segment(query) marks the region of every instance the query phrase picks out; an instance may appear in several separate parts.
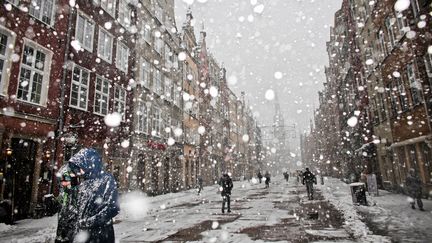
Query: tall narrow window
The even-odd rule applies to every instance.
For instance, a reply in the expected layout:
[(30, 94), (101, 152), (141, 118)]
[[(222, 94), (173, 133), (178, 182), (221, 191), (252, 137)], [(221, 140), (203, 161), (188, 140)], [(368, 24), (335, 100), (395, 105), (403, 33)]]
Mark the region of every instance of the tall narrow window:
[(152, 128), (152, 135), (159, 136), (160, 138), (161, 134), (162, 122), (161, 111), (158, 107), (154, 107), (153, 110)]
[(120, 1), (119, 2), (118, 21), (120, 24), (126, 27), (129, 27), (131, 24), (132, 12), (128, 5), (128, 3), (129, 1), (122, 0)]
[(94, 28), (94, 24), (90, 19), (83, 15), (83, 14), (79, 13), (77, 17), (77, 19), (75, 37), (81, 44), (82, 47), (87, 50), (91, 52), (93, 51), (93, 46)]
[(51, 26), (54, 24), (54, 13), (55, 15), (54, 6), (54, 0), (31, 0), (31, 2), (29, 5), (29, 14), (34, 17), (38, 19), (44, 23)]
[(404, 81), (404, 75), (401, 75), (401, 77), (396, 79), (397, 88), (399, 96), (400, 103), (402, 111), (406, 111), (409, 108), (408, 103), (408, 99), (406, 93)]
[(419, 16), (420, 10), (420, 6), (418, 0), (411, 0), (410, 3), (411, 1), (411, 6), (414, 18), (417, 18)]
[(421, 88), (421, 83), (417, 80), (415, 72), (415, 67), (413, 63), (407, 65), (407, 72), (409, 84), (411, 95), (413, 105), (416, 105), (420, 103), (421, 101), (421, 96), (420, 92)]
[(406, 17), (400, 12), (396, 12), (397, 23), (399, 31), (399, 35), (400, 37), (404, 35), (405, 31), (405, 29), (408, 25)]
[(117, 85), (116, 87), (115, 85), (114, 100), (114, 111), (119, 113), (121, 114), (123, 119), (125, 119), (126, 103), (126, 90), (121, 87)]
[(15, 34), (5, 29), (0, 28), (0, 94), (4, 94), (4, 88), (5, 88), (8, 81), (9, 74), (11, 61), (10, 58), (13, 49), (12, 49), (15, 39)]
[(377, 36), (378, 34), (379, 45), (382, 56), (381, 56), (382, 58), (387, 56), (388, 55), (387, 50), (386, 43), (385, 45), (384, 32), (381, 30), (379, 30)]
[(99, 26), (98, 50), (98, 56), (111, 64), (112, 58), (113, 38), (111, 34), (110, 34), (105, 30)]
[(164, 41), (162, 39), (158, 38), (156, 38), (155, 41), (155, 48), (156, 52), (160, 54), (161, 56), (163, 51), (164, 45)]
[(44, 104), (46, 100), (47, 90), (48, 90), (49, 70), (50, 61), (52, 56), (49, 52), (44, 49), (40, 48), (37, 44), (32, 44), (28, 43), (24, 45), (23, 55), (21, 62), (19, 82), (18, 90), (17, 95), (17, 99), (37, 104)]
[(390, 42), (389, 41), (390, 48), (388, 49), (392, 50), (396, 43), (396, 36), (394, 30), (394, 22), (391, 15), (389, 15), (385, 20), (385, 24), (387, 29), (387, 32)]
[(73, 72), (71, 90), (70, 105), (73, 107), (85, 110), (87, 110), (88, 92), (90, 74), (89, 70), (83, 68), (76, 65), (73, 70)]
[(139, 101), (137, 113), (137, 120), (136, 125), (137, 123), (136, 129), (138, 132), (147, 133), (148, 129), (148, 116), (147, 107), (144, 101)]
[(427, 73), (429, 88), (430, 91), (432, 88), (432, 54), (428, 52), (426, 52), (426, 54), (424, 56), (424, 60)]
[(108, 13), (112, 16), (114, 16), (115, 12), (116, 4), (116, 0), (100, 0), (100, 6)]
[(154, 76), (153, 83), (153, 91), (159, 95), (161, 95), (163, 90), (162, 81), (162, 74), (160, 70), (156, 69), (155, 70), (153, 73), (153, 78)]
[(99, 76), (98, 75), (96, 79), (95, 96), (94, 109), (94, 113), (102, 115), (106, 115), (108, 114), (109, 104), (109, 93), (110, 83), (108, 79)]
[(120, 41), (118, 41), (117, 44), (117, 48), (116, 67), (118, 68), (124, 72), (127, 73), (128, 71), (128, 63), (129, 53), (129, 49), (125, 44)]
[(172, 99), (172, 87), (173, 89), (172, 81), (169, 77), (165, 76), (164, 79), (164, 94), (166, 97), (166, 99), (171, 101)]
[(150, 63), (146, 60), (142, 58), (141, 64), (140, 67), (140, 77), (141, 85), (149, 89), (150, 87), (150, 79), (151, 67)]
[(152, 39), (151, 31), (151, 27), (147, 24), (145, 24), (144, 26), (143, 24), (143, 29), (142, 31), (143, 37), (146, 42), (151, 43)]

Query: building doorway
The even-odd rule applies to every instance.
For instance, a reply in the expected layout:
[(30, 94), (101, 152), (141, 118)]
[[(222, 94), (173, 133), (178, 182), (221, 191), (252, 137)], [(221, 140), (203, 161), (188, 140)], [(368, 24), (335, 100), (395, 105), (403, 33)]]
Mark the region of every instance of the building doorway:
[(6, 177), (5, 199), (10, 199), (14, 210), (13, 220), (19, 220), (28, 217), (30, 212), (31, 194), (33, 186), (34, 167), (35, 165), (37, 149), (37, 143), (31, 140), (16, 138), (11, 138), (11, 144), (12, 154), (8, 159), (9, 168)]

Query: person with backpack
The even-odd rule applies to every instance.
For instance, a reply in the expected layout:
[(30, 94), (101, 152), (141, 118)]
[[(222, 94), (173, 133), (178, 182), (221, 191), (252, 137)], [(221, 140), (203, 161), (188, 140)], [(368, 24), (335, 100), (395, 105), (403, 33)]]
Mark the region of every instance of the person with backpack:
[(306, 168), (306, 170), (303, 174), (302, 184), (307, 186), (306, 187), (309, 201), (310, 200), (313, 200), (313, 184), (317, 184), (316, 178), (314, 174), (311, 172), (310, 172), (309, 168)]
[(409, 173), (407, 177), (405, 182), (408, 195), (411, 197), (410, 200), (411, 208), (415, 210), (415, 200), (417, 203), (417, 205), (421, 211), (425, 211), (423, 207), (422, 196), (422, 182), (418, 175), (417, 174), (414, 168), (409, 168)]
[(230, 213), (231, 211), (230, 204), (230, 200), (231, 192), (233, 187), (233, 183), (228, 173), (224, 173), (221, 178), (219, 183), (220, 187), (221, 195), (223, 199), (222, 204), (222, 213), (225, 213), (225, 204), (227, 204), (227, 212)]

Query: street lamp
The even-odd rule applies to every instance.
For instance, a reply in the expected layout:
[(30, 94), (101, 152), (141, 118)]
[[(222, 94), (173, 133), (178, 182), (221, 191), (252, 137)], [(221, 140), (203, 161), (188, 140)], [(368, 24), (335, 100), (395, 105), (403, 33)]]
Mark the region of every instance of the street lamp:
[(6, 150), (6, 154), (7, 156), (11, 156), (13, 151), (9, 146)]

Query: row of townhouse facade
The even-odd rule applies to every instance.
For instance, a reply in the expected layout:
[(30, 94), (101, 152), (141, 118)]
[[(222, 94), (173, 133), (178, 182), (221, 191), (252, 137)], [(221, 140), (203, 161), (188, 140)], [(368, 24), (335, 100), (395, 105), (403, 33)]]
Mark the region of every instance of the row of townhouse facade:
[[(179, 31), (175, 25), (174, 0), (142, 0), (138, 1), (106, 0), (83, 1), (49, 0), (33, 1), (7, 0), (0, 7), (0, 142), (1, 146), (0, 167), (0, 201), (8, 202), (13, 209), (14, 219), (33, 216), (40, 207), (44, 195), (57, 192), (56, 171), (78, 150), (85, 147), (95, 148), (102, 155), (106, 170), (112, 172), (121, 191), (142, 190), (151, 195), (182, 190), (194, 187), (198, 177), (203, 177), (205, 184), (212, 184), (225, 171), (231, 171), (238, 179), (260, 164), (260, 133), (255, 121), (245, 103), (232, 92), (226, 83), (226, 71), (208, 51), (205, 43), (207, 34), (202, 30), (198, 40), (195, 36), (192, 13), (188, 11), (186, 21)], [(248, 134), (249, 140), (241, 140), (241, 133)]]
[(304, 139), (303, 147), (310, 152), (305, 159), (316, 165), (325, 173), (357, 181), (362, 173), (375, 173), (381, 186), (391, 189), (403, 191), (408, 170), (413, 167), (422, 179), (424, 191), (428, 193), (432, 189), (431, 110), (431, 77), (432, 63), (431, 0), (411, 0), (409, 5), (401, 8), (401, 1), (382, 1), (344, 0), (341, 8), (335, 15), (335, 25), (332, 29), (330, 40), (327, 44), (330, 65), (326, 69), (327, 81), (320, 95), (320, 105), (315, 114), (314, 127)]

